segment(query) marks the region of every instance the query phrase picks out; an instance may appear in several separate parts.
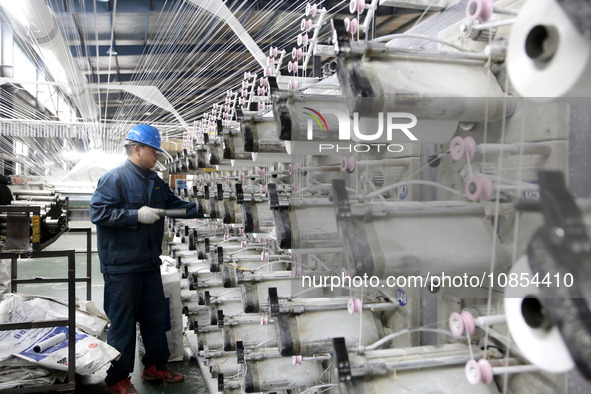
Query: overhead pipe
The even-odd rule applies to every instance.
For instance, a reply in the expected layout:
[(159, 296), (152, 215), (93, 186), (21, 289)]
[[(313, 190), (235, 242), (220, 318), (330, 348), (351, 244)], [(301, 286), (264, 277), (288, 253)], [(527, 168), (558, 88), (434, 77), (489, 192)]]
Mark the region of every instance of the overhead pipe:
[(45, 65), (55, 80), (63, 80), (69, 95), (76, 106), (79, 110), (82, 117), (88, 120), (96, 120), (99, 114), (97, 105), (88, 88), (87, 81), (78, 68), (66, 42), (59, 29), (58, 23), (53, 12), (46, 4), (44, 0), (0, 0), (0, 4), (8, 13), (11, 17), (15, 31), (19, 32), (39, 53), (40, 57), (44, 60)]

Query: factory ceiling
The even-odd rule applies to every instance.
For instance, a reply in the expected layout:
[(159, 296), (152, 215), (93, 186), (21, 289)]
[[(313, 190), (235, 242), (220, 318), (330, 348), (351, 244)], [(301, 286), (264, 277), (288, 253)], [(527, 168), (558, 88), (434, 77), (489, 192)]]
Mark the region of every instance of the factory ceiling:
[[(76, 65), (90, 86), (100, 113), (100, 121), (128, 123), (137, 122), (168, 124), (179, 124), (179, 136), (183, 129), (171, 112), (122, 90), (120, 86), (156, 86), (178, 113), (189, 125), (211, 109), (213, 103), (222, 103), (229, 89), (239, 90), (245, 71), (262, 74), (262, 68), (228, 24), (204, 9), (222, 3), (221, 1), (157, 0), (82, 0), (47, 0), (46, 4), (53, 10), (58, 25)], [(258, 1), (243, 1), (229, 0), (224, 3), (264, 53), (268, 54), (271, 46), (286, 50), (289, 55), (296, 44), (296, 36), (301, 33), (300, 24), (306, 9), (306, 3), (292, 0)], [(430, 16), (433, 12), (407, 8), (379, 7), (374, 21), (373, 36), (402, 32), (410, 28), (418, 21)], [(325, 7), (328, 13), (319, 35), (319, 43), (329, 44), (332, 36), (330, 19), (350, 17), (348, 1), (325, 1), (318, 6)], [(287, 75), (288, 54), (280, 71)], [(314, 76), (312, 61), (305, 75)], [(315, 59), (324, 63), (327, 58)]]

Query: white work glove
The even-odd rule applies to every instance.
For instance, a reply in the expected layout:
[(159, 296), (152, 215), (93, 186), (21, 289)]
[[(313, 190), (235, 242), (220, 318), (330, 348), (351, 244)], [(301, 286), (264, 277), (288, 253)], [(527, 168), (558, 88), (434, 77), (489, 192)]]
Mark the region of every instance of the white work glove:
[(138, 211), (138, 222), (146, 224), (152, 224), (159, 220), (160, 218), (159, 214), (158, 214), (160, 210), (146, 206), (142, 206)]

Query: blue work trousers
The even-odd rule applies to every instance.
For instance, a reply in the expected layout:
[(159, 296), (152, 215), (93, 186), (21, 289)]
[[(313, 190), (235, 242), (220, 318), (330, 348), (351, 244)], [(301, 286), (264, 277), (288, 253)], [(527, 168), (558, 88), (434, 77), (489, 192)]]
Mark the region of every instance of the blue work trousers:
[(127, 377), (134, 369), (136, 339), (136, 322), (140, 323), (140, 330), (145, 348), (145, 353), (142, 362), (146, 368), (154, 364), (157, 369), (164, 369), (170, 354), (165, 333), (170, 328), (169, 311), (168, 303), (164, 296), (160, 270), (155, 269), (145, 272), (118, 274), (104, 274), (104, 309), (111, 323), (108, 333), (107, 342), (121, 353), (121, 358), (113, 362), (107, 373), (106, 383), (110, 386)]

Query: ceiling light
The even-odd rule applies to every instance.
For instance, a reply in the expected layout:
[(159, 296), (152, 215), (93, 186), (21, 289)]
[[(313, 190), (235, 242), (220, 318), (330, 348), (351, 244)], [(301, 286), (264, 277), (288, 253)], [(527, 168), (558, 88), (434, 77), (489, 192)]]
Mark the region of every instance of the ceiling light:
[(118, 52), (111, 47), (107, 50), (106, 54), (108, 55), (115, 56), (119, 55), (118, 54)]

